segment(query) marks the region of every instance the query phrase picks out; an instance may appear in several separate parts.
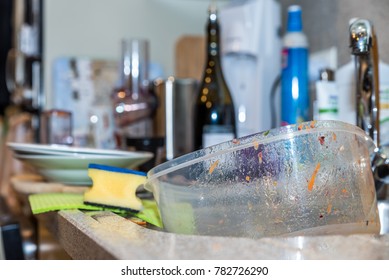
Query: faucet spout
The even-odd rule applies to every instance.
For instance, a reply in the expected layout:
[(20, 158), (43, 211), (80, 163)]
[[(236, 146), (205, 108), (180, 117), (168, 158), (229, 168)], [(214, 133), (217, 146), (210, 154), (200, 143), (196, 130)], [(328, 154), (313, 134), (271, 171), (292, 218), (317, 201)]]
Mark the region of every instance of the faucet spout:
[(376, 150), (372, 157), (372, 170), (374, 177), (376, 191), (378, 199), (385, 199), (387, 187), (389, 184), (389, 142), (380, 147), (379, 131), (380, 133), (379, 124), (379, 67), (378, 69), (379, 62), (377, 40), (373, 25), (370, 21), (363, 19), (357, 19), (350, 24), (349, 30), (351, 54), (355, 56), (356, 90), (356, 113), (357, 117), (356, 124), (361, 128), (372, 138), (376, 145)]
[(370, 21), (363, 19), (357, 19), (351, 23), (349, 28), (351, 53), (355, 56), (356, 74), (356, 113), (357, 117), (356, 124), (366, 132), (366, 134), (370, 136), (378, 147), (379, 145), (379, 76), (378, 65), (379, 61), (378, 56), (378, 51), (377, 40), (373, 25)]

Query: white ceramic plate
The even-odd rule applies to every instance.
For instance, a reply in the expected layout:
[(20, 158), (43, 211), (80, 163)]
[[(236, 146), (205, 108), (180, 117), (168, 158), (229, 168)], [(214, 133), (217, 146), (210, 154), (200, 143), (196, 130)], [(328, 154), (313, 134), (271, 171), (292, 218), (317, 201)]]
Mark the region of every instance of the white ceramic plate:
[(67, 185), (92, 186), (92, 181), (88, 175), (88, 171), (85, 169), (79, 169), (81, 170), (73, 169), (75, 170), (69, 169), (64, 170), (58, 169), (40, 169), (38, 172), (45, 178), (49, 181), (61, 183)]
[(88, 148), (78, 147), (74, 147), (63, 145), (47, 145), (43, 144), (23, 143), (8, 142), (7, 145), (9, 147), (18, 155), (54, 155), (69, 156), (80, 155), (111, 156), (138, 156), (141, 154), (147, 157), (151, 158), (153, 154), (149, 152), (136, 152), (117, 150), (102, 149)]
[(55, 145), (28, 144), (20, 143), (6, 143), (14, 151), (14, 158), (22, 161), (30, 165), (47, 180), (51, 182), (56, 182), (68, 185), (77, 185), (88, 186), (93, 183), (88, 175), (88, 166), (92, 163), (118, 167), (134, 169), (147, 161), (153, 157), (153, 153), (149, 152), (131, 152), (116, 150), (106, 150), (87, 148), (79, 148)]
[(83, 169), (87, 169), (90, 163), (100, 164), (113, 166), (127, 168), (135, 168), (149, 160), (152, 156), (152, 153), (136, 153), (125, 156), (111, 156), (105, 155), (101, 156), (95, 155), (84, 155), (69, 157), (65, 156), (53, 155), (30, 155), (18, 154), (14, 155), (15, 158), (27, 163), (33, 166), (38, 169)]

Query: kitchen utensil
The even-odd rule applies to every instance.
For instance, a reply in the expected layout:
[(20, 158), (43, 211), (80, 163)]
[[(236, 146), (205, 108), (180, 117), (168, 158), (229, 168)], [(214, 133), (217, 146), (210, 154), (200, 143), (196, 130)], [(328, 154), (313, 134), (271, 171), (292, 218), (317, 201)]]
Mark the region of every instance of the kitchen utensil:
[(271, 236), (372, 233), (379, 233), (380, 229), (373, 175), (370, 162), (375, 146), (374, 142), (358, 127), (338, 121), (317, 121), (282, 127), (244, 137), (196, 151), (162, 164), (150, 170), (145, 188), (153, 193), (159, 208), (164, 227), (167, 231), (176, 233), (206, 235), (237, 236), (256, 238)]
[(155, 134), (164, 138), (165, 142), (164, 144), (166, 159), (170, 160), (174, 158), (188, 153), (194, 151), (193, 120), (193, 115), (194, 103), (197, 92), (198, 84), (197, 80), (192, 78), (175, 78), (171, 76), (167, 80), (159, 79), (155, 80), (153, 84), (153, 89), (158, 99), (158, 104), (159, 104), (154, 117), (154, 122)]

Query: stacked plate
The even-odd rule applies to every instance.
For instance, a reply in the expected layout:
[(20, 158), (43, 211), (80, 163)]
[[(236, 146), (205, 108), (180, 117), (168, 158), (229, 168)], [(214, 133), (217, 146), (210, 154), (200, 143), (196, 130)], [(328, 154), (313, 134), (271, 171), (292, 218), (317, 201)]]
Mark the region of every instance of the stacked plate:
[(88, 164), (93, 163), (133, 169), (149, 160), (153, 157), (153, 153), (136, 151), (136, 152), (116, 150), (108, 150), (88, 148), (82, 148), (59, 145), (30, 144), (20, 143), (7, 143), (8, 147), (13, 151), (15, 158), (24, 162), (32, 166), (44, 177), (51, 182), (57, 182), (69, 185), (91, 185), (92, 182), (88, 175)]

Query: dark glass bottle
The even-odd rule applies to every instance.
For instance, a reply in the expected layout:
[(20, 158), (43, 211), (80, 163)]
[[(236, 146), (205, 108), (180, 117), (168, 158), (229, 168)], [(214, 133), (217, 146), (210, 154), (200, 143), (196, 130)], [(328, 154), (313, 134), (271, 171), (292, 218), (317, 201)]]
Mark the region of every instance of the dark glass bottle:
[(199, 149), (236, 138), (236, 128), (234, 106), (231, 94), (224, 78), (222, 68), (220, 56), (220, 29), (218, 21), (216, 7), (211, 5), (209, 11), (209, 16), (207, 26), (207, 58), (202, 80), (200, 84), (198, 95), (195, 102), (194, 117), (194, 127), (195, 149)]

